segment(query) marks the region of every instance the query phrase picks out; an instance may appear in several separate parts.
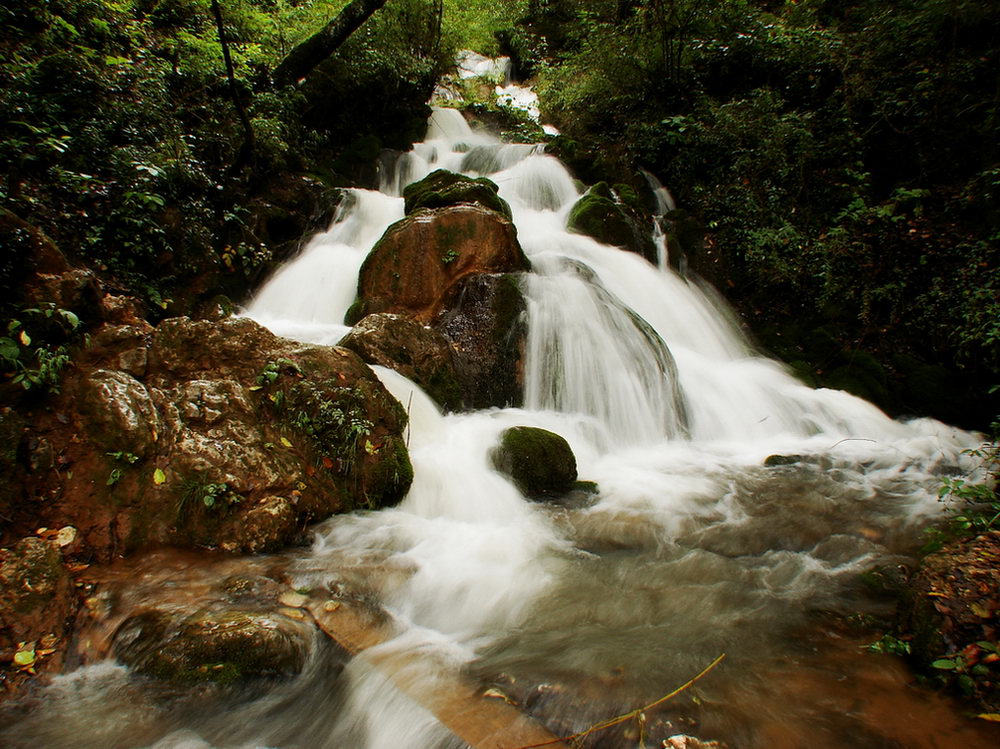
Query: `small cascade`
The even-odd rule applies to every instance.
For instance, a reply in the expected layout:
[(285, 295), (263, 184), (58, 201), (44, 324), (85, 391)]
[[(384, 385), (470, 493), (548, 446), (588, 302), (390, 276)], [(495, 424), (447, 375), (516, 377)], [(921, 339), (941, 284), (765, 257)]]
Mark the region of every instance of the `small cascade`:
[(531, 323), (528, 341), (528, 365), (525, 377), (526, 403), (528, 407), (591, 416), (604, 428), (611, 444), (646, 444), (666, 438), (680, 438), (686, 435), (686, 419), (673, 358), (660, 337), (646, 322), (600, 286), (591, 269), (559, 256), (535, 256), (534, 269), (537, 275), (529, 278), (527, 293)]
[(344, 316), (357, 295), (357, 277), (365, 257), (390, 224), (403, 217), (403, 200), (380, 192), (355, 189), (349, 191), (337, 210), (330, 228), (310, 239), (296, 258), (280, 268), (247, 305), (244, 313), (280, 335), (308, 342), (331, 345), (340, 340), (348, 330), (343, 324)]

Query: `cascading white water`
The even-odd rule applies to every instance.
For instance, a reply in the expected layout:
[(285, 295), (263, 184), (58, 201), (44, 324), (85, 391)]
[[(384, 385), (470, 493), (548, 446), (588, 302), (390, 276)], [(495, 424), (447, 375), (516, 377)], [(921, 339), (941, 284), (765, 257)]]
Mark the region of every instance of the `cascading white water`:
[[(338, 580), (354, 560), (365, 558), (391, 570), (376, 589), (381, 600), (425, 647), (447, 647), (458, 660), (469, 659), (537, 615), (539, 604), (572, 580), (576, 544), (590, 536), (632, 545), (663, 544), (698, 529), (747, 524), (745, 472), (773, 451), (822, 455), (840, 467), (848, 495), (871, 496), (884, 492), (901, 494), (895, 517), (918, 516), (931, 508), (927, 474), (938, 462), (953, 463), (972, 437), (932, 421), (904, 424), (892, 421), (873, 406), (843, 392), (807, 388), (775, 362), (756, 355), (717, 295), (665, 267), (655, 268), (640, 257), (566, 231), (566, 215), (580, 193), (565, 167), (537, 146), (503, 144), (470, 129), (457, 110), (435, 110), (426, 140), (383, 172), (383, 191), (397, 196), (404, 186), (439, 167), (492, 178), (511, 206), (520, 241), (534, 268), (525, 289), (530, 317), (526, 374), (526, 408), (442, 417), (422, 402), (412, 426), (415, 483), (399, 509), (329, 522), (302, 572), (304, 585)], [(487, 455), (502, 428), (519, 424), (542, 426), (565, 435), (577, 454), (581, 476), (599, 481), (600, 501), (576, 515), (570, 532), (556, 525), (488, 466)], [(849, 545), (835, 554), (810, 535), (778, 557), (769, 552), (755, 564), (764, 566), (757, 607), (773, 608), (775, 576), (787, 575), (785, 596), (795, 601), (878, 558), (870, 543)], [(381, 374), (398, 398), (412, 401), (414, 386), (392, 372)], [(247, 310), (263, 321), (261, 303), (281, 279), (276, 279)], [(673, 207), (670, 193), (654, 182), (663, 210)], [(670, 563), (680, 569), (696, 560), (684, 554)], [(314, 262), (306, 254), (289, 267)], [(866, 470), (847, 467), (865, 460)]]
[[(438, 108), (430, 120), (427, 140), (383, 169), (380, 192), (353, 190), (328, 231), (312, 240), (260, 290), (244, 312), (281, 335), (324, 344), (339, 339), (364, 257), (390, 223), (403, 216), (401, 189), (439, 167), (492, 177), (511, 206), (521, 243), (534, 268), (525, 289), (529, 313), (525, 408), (443, 415), (417, 387), (396, 373), (376, 368), (387, 387), (410, 412), (409, 442), (415, 482), (397, 509), (335, 517), (318, 527), (312, 550), (294, 562), (297, 587), (340, 585), (376, 597), (403, 633), (385, 649), (429, 652), (490, 679), (503, 671), (515, 683), (559, 682), (568, 695), (560, 704), (557, 689), (538, 703), (543, 716), (572, 715), (577, 728), (601, 718), (668, 692), (723, 650), (730, 652), (730, 676), (704, 698), (723, 717), (702, 725), (745, 746), (765, 746), (741, 724), (766, 719), (763, 703), (788, 705), (797, 701), (767, 676), (785, 662), (785, 641), (807, 625), (807, 609), (849, 612), (865, 605), (845, 593), (860, 570), (912, 546), (914, 521), (935, 510), (936, 471), (956, 465), (976, 437), (933, 421), (894, 422), (870, 404), (840, 391), (808, 389), (777, 363), (756, 355), (716, 295), (668, 269), (565, 230), (566, 217), (579, 192), (564, 165), (535, 145), (508, 145), (470, 129), (458, 111)], [(328, 688), (312, 671), (232, 716), (167, 720), (166, 747), (177, 735), (195, 747), (200, 736), (239, 736), (233, 746), (271, 746), (444, 747), (457, 745), (421, 706), (396, 692), (390, 680), (363, 657), (339, 680), (343, 693), (331, 704), (314, 691)], [(576, 454), (580, 477), (598, 482), (599, 494), (584, 505), (553, 508), (528, 502), (511, 483), (490, 468), (488, 455), (502, 430), (515, 424), (544, 427), (565, 436)], [(792, 466), (764, 468), (761, 461), (772, 452), (800, 455)], [(793, 737), (800, 717), (786, 711), (775, 717)], [(268, 702), (285, 706), (276, 720)]]

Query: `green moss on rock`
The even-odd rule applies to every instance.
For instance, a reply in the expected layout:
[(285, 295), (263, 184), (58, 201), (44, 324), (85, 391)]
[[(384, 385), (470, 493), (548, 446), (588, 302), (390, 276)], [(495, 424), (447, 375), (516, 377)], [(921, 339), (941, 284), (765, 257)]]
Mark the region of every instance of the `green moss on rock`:
[(631, 215), (627, 205), (619, 202), (615, 194), (605, 181), (595, 185), (573, 205), (567, 220), (567, 227), (570, 231), (589, 236), (602, 243), (622, 248), (636, 253), (655, 261), (655, 249), (649, 236), (648, 227), (642, 225), (637, 216)]
[(309, 637), (305, 628), (288, 618), (267, 613), (241, 611), (201, 612), (178, 622), (162, 611), (146, 611), (129, 618), (119, 628), (114, 637), (114, 653), (123, 662), (141, 673), (163, 680), (183, 684), (210, 682), (225, 684), (256, 678), (292, 675), (302, 670), (309, 648)]
[(408, 215), (422, 208), (431, 209), (445, 207), (458, 204), (474, 204), (497, 212), (509, 219), (513, 216), (509, 205), (499, 196), (496, 184), (484, 177), (475, 179), (439, 168), (423, 179), (406, 187), (403, 193), (406, 214)]
[(491, 453), (491, 462), (496, 470), (512, 479), (521, 491), (529, 496), (543, 496), (549, 494), (561, 494), (573, 489), (577, 476), (575, 456), (566, 440), (558, 434), (539, 428), (522, 426), (509, 428), (501, 434), (499, 444)]

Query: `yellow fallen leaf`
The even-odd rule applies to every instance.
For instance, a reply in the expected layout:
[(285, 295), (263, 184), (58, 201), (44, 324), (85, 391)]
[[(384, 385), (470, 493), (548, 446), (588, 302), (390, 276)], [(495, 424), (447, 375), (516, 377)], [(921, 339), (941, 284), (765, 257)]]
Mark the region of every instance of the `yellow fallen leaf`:
[(283, 446), (290, 448), (292, 447), (292, 443), (286, 438), (281, 436), (280, 441)]
[(500, 699), (511, 705), (516, 705), (517, 703), (501, 691), (495, 688), (490, 688), (483, 692), (482, 697)]
[(16, 665), (22, 668), (29, 668), (33, 666), (36, 661), (36, 654), (33, 643), (29, 646), (24, 646), (23, 649), (19, 649), (15, 654), (13, 660)]
[(166, 476), (163, 470), (159, 468), (156, 468), (153, 475), (153, 480), (154, 484), (159, 485), (163, 484), (166, 480)]
[(279, 603), (286, 607), (295, 609), (304, 607), (310, 598), (308, 596), (294, 591), (288, 591), (283, 593), (279, 597)]
[(1000, 722), (1000, 713), (984, 713), (982, 714), (978, 714), (976, 717), (980, 719), (992, 722)]

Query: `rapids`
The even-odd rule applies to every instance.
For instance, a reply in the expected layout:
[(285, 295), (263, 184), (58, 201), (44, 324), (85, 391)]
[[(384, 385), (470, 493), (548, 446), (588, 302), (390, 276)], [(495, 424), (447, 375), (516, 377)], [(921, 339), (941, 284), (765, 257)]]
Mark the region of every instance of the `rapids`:
[[(520, 241), (534, 268), (526, 288), (529, 328), (525, 407), (445, 415), (412, 383), (390, 370), (378, 370), (389, 390), (410, 410), (409, 444), (416, 477), (407, 498), (397, 508), (335, 517), (316, 527), (313, 547), (270, 560), (286, 566), (297, 587), (351, 589), (379, 601), (402, 634), (356, 657), (340, 673), (329, 665), (330, 648), (317, 642), (304, 673), (263, 693), (177, 694), (135, 678), (112, 662), (96, 663), (59, 677), (47, 693), (44, 716), (25, 720), (13, 741), (35, 746), (298, 747), (424, 749), (463, 746), (377, 666), (386, 653), (421, 652), (504, 691), (562, 735), (652, 701), (681, 684), (723, 652), (727, 660), (696, 686), (646, 718), (645, 733), (654, 746), (671, 734), (690, 733), (737, 747), (945, 746), (927, 739), (933, 727), (951, 732), (956, 746), (988, 746), (989, 736), (963, 724), (946, 701), (905, 686), (906, 673), (889, 657), (861, 654), (869, 631), (848, 626), (852, 616), (886, 613), (886, 603), (865, 592), (858, 575), (876, 564), (906, 564), (927, 521), (941, 510), (936, 491), (942, 473), (962, 468), (962, 450), (977, 444), (977, 437), (929, 419), (895, 422), (869, 403), (840, 391), (809, 389), (779, 364), (758, 354), (716, 292), (669, 269), (663, 235), (652, 227), (664, 260), (657, 268), (639, 257), (565, 230), (566, 216), (580, 193), (567, 168), (537, 145), (505, 144), (470, 129), (457, 110), (436, 109), (425, 142), (383, 165), (380, 191), (352, 190), (328, 231), (315, 237), (252, 298), (243, 313), (283, 336), (327, 345), (340, 340), (363, 258), (389, 225), (403, 216), (401, 188), (440, 167), (490, 177), (511, 206)], [(503, 428), (536, 425), (562, 434), (575, 450), (581, 479), (598, 482), (594, 499), (555, 506), (531, 503), (488, 465), (487, 454)], [(119, 585), (156, 591), (187, 565), (179, 560)], [(639, 746), (633, 723), (602, 735), (596, 746)], [(764, 466), (771, 454), (799, 456), (786, 465)], [(652, 177), (665, 211), (673, 200)]]

